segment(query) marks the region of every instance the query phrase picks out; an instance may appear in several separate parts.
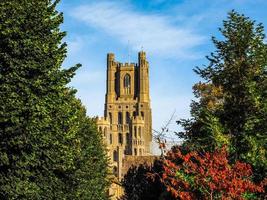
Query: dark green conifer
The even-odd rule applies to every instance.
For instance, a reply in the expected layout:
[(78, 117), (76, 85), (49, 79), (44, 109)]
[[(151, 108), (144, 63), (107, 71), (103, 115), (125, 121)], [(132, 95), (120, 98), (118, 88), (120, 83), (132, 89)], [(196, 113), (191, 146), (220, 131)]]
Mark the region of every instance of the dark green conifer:
[(210, 150), (219, 145), (227, 144), (230, 149), (232, 160), (242, 160), (253, 165), (256, 172), (258, 172), (257, 177), (261, 179), (266, 177), (267, 162), (266, 157), (267, 129), (267, 47), (264, 41), (265, 39), (264, 28), (262, 24), (257, 24), (248, 18), (233, 11), (229, 13), (227, 20), (223, 21), (223, 27), (219, 29), (224, 39), (220, 40), (213, 37), (212, 40), (216, 49), (211, 55), (207, 57), (209, 65), (195, 70), (206, 82), (195, 85), (194, 92), (200, 101), (192, 103), (192, 120), (183, 120), (179, 122), (185, 127), (186, 132), (179, 134), (188, 141), (185, 144), (194, 148), (199, 149)]
[(0, 2), (0, 199), (104, 199), (106, 195), (107, 181), (107, 162), (101, 140), (94, 121), (86, 117), (84, 108), (74, 96), (75, 92), (67, 86), (79, 65), (66, 69), (60, 68), (66, 56), (66, 44), (61, 42), (66, 33), (59, 30), (60, 25), (63, 21), (63, 14), (56, 11), (56, 6), (60, 0), (6, 0)]

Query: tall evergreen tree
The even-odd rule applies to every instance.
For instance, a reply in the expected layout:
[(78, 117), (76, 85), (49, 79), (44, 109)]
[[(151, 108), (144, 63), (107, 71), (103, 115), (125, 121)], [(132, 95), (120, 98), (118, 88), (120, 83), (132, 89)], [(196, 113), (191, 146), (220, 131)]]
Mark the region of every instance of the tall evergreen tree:
[(73, 117), (73, 122), (71, 126), (73, 128), (77, 127), (78, 129), (76, 134), (71, 144), (74, 150), (73, 159), (73, 167), (64, 172), (64, 179), (66, 186), (66, 193), (67, 199), (89, 199), (87, 200), (96, 199), (108, 199), (107, 190), (109, 185), (108, 172), (108, 164), (107, 160), (106, 153), (103, 148), (104, 146), (101, 134), (97, 132), (96, 120), (90, 118), (86, 116), (86, 111), (79, 100), (76, 99), (73, 95), (69, 95), (67, 102), (70, 102), (70, 106), (69, 119)]
[(233, 160), (242, 160), (251, 163), (259, 173), (259, 177), (266, 177), (267, 160), (266, 159), (267, 129), (266, 121), (267, 117), (267, 47), (264, 41), (265, 37), (263, 24), (257, 24), (248, 18), (233, 11), (228, 14), (228, 19), (223, 22), (223, 26), (220, 30), (225, 40), (218, 40), (213, 37), (212, 40), (216, 48), (215, 52), (208, 56), (209, 65), (204, 67), (204, 69), (198, 68), (195, 70), (206, 82), (195, 85), (194, 90), (196, 95), (200, 100), (192, 104), (192, 120), (183, 120), (179, 122), (184, 126), (186, 131), (179, 135), (187, 140), (186, 144), (195, 148), (202, 149), (209, 149), (224, 144), (229, 144), (231, 155)]
[(63, 14), (56, 11), (56, 6), (60, 0), (6, 0), (0, 2), (0, 126), (0, 199), (105, 199), (106, 188), (108, 183), (106, 178), (107, 172), (107, 161), (101, 141), (101, 137), (97, 131), (94, 121), (86, 117), (84, 109), (74, 96), (75, 91), (71, 90), (67, 85), (80, 65), (64, 70), (60, 68), (66, 56), (66, 44), (61, 42), (66, 32), (61, 32), (59, 27), (63, 20)]

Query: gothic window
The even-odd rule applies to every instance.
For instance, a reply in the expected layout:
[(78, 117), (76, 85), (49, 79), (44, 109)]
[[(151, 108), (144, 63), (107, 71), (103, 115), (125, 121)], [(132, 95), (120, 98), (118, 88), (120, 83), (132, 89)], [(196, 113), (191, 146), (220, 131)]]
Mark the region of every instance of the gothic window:
[(126, 133), (126, 143), (129, 144), (130, 142), (130, 137), (129, 133)]
[(113, 161), (116, 161), (114, 162), (118, 161), (118, 154), (116, 150), (114, 150), (113, 153)]
[(117, 96), (120, 96), (120, 81), (119, 72), (116, 72), (115, 75), (115, 82), (114, 86), (115, 88), (114, 87)]
[(112, 124), (112, 114), (113, 113), (109, 112), (109, 116), (110, 124)]
[(144, 118), (144, 113), (145, 112), (141, 111), (141, 116), (143, 120)]
[(134, 148), (134, 155), (137, 155), (137, 150), (138, 149)]
[(142, 149), (139, 149), (139, 155), (142, 155)]
[(109, 136), (110, 142), (111, 145), (112, 143), (112, 134), (111, 132)]
[(131, 78), (129, 74), (126, 74), (124, 77), (124, 86), (125, 92), (126, 94), (130, 94), (131, 80)]
[(119, 144), (123, 144), (123, 137), (122, 133), (119, 133), (119, 135), (118, 140)]
[(118, 115), (118, 124), (123, 124), (123, 119), (122, 112), (119, 112)]
[(126, 112), (126, 123), (129, 124), (130, 122), (130, 113), (128, 112)]
[(141, 133), (142, 135), (141, 131), (142, 133), (142, 129), (143, 128), (139, 127), (139, 132), (138, 130), (139, 133), (138, 134), (141, 139)]

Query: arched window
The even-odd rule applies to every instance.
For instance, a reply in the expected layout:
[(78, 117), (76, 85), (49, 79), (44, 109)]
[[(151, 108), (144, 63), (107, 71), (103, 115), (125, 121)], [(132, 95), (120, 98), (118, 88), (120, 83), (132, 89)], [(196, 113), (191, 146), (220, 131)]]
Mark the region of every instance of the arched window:
[(144, 118), (144, 113), (145, 112), (141, 111), (141, 116), (143, 120)]
[(124, 77), (124, 87), (126, 88), (130, 88), (130, 84), (131, 78), (129, 74), (126, 74)]
[(126, 143), (129, 144), (130, 142), (130, 137), (129, 133), (126, 133)]
[(112, 114), (113, 113), (109, 112), (109, 116), (110, 124), (112, 124)]
[(130, 113), (128, 112), (126, 112), (126, 124), (129, 124), (130, 122)]
[(119, 144), (123, 144), (123, 137), (122, 133), (119, 133), (119, 135), (118, 140)]
[(126, 94), (130, 94), (131, 80), (131, 78), (129, 74), (126, 74), (124, 77), (124, 86), (125, 92)]
[(118, 124), (122, 124), (123, 123), (123, 119), (122, 112), (119, 112), (118, 115)]
[(118, 161), (118, 154), (116, 150), (114, 150), (113, 153), (113, 161), (116, 161), (114, 162)]
[(110, 133), (110, 144), (112, 144), (112, 133)]

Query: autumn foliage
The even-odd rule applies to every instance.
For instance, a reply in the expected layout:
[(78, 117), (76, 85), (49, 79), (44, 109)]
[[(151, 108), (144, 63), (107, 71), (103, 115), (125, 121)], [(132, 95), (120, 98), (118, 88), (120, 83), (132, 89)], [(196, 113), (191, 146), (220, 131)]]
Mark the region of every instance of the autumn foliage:
[(167, 154), (163, 167), (164, 171), (162, 177), (162, 182), (167, 186), (167, 190), (172, 193), (175, 198), (184, 200), (199, 199), (235, 199), (240, 200), (249, 198), (253, 198), (256, 193), (264, 193), (264, 182), (256, 184), (251, 181), (252, 175), (252, 167), (248, 164), (237, 161), (235, 164), (231, 165), (228, 159), (228, 154), (225, 147), (221, 149), (218, 149), (212, 153), (206, 152), (207, 153), (191, 152), (183, 153), (179, 147), (175, 148)]

